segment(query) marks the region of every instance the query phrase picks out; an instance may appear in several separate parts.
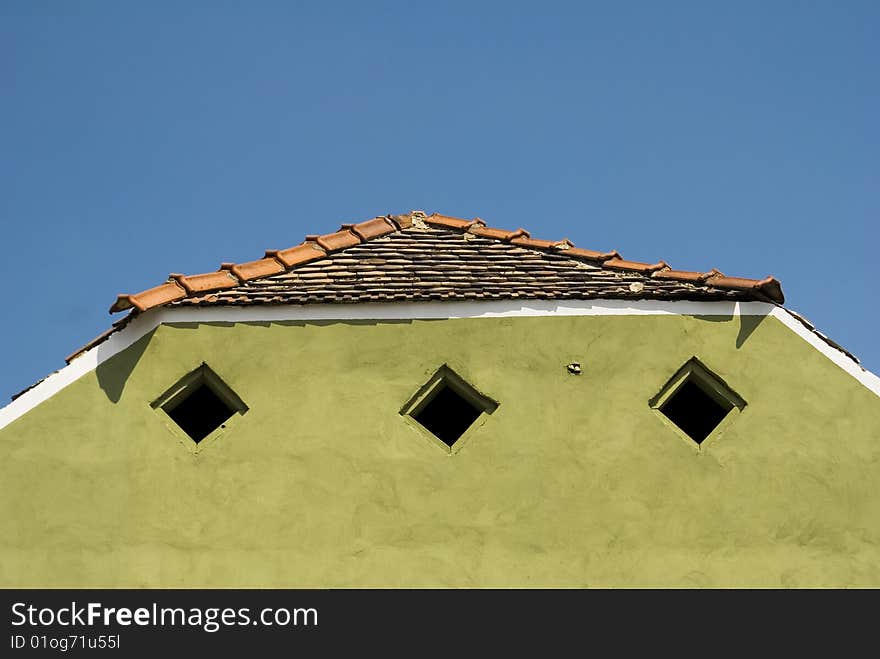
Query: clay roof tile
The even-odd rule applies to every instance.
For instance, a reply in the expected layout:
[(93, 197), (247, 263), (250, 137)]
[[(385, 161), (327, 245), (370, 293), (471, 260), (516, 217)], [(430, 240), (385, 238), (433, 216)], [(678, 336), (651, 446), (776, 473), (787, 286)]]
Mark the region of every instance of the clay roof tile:
[[(716, 270), (705, 273), (673, 270), (663, 261), (653, 264), (624, 260), (617, 251), (601, 252), (576, 247), (566, 239), (556, 241), (533, 239), (525, 228), (512, 231), (489, 227), (480, 219), (467, 220), (435, 213), (429, 216), (417, 210), (405, 215), (388, 215), (353, 224), (345, 224), (338, 232), (307, 236), (305, 242), (287, 249), (267, 251), (265, 258), (239, 264), (224, 263), (217, 272), (194, 275), (172, 275), (171, 281), (134, 295), (119, 295), (110, 312), (132, 309), (140, 311), (184, 300), (195, 304), (308, 302), (308, 293), (296, 294), (295, 289), (312, 280), (325, 287), (336, 277), (351, 282), (363, 281), (364, 291), (346, 289), (331, 300), (336, 301), (418, 299), (428, 291), (437, 298), (498, 299), (505, 297), (549, 297), (570, 295), (551, 262), (541, 265), (531, 257), (522, 263), (525, 270), (511, 280), (484, 265), (499, 255), (502, 260), (497, 267), (509, 269), (514, 260), (522, 258), (519, 252), (502, 253), (496, 249), (477, 256), (471, 269), (458, 274), (458, 266), (439, 260), (425, 274), (414, 279), (399, 279), (401, 264), (408, 263), (414, 253), (434, 253), (439, 239), (451, 241), (456, 234), (467, 245), (468, 234), (499, 241), (514, 247), (529, 249), (566, 262), (585, 260), (597, 265), (590, 276), (597, 277), (601, 271), (631, 272), (659, 282), (678, 281), (695, 288), (669, 288), (677, 295), (687, 295), (690, 290), (716, 290), (743, 291), (756, 297), (781, 303), (784, 299), (780, 283), (772, 276), (762, 280), (728, 277)], [(353, 248), (382, 236), (398, 235), (414, 227), (422, 238), (404, 249), (374, 260), (370, 256), (353, 266), (346, 250), (346, 266), (333, 266), (335, 274), (306, 274), (286, 280), (294, 290), (282, 294), (274, 283), (270, 292), (258, 294), (251, 283), (320, 261), (327, 264), (334, 253)], [(460, 283), (469, 276), (477, 277), (479, 288), (470, 288)], [(485, 241), (472, 242), (466, 252), (485, 250)], [(600, 288), (585, 288), (579, 295), (596, 295)], [(242, 282), (248, 282), (248, 288), (238, 289)], [(461, 245), (449, 243), (451, 248), (459, 250)], [(219, 294), (233, 288), (227, 296)], [(467, 256), (463, 251), (457, 258)]]
[(515, 245), (540, 249), (552, 249), (560, 245), (560, 241), (553, 241), (537, 239), (533, 239), (525, 236), (511, 238), (510, 242)]
[(168, 277), (174, 280), (183, 287), (187, 294), (192, 294), (201, 292), (231, 288), (240, 284), (237, 278), (230, 270), (220, 270), (220, 271), (195, 275), (186, 276), (181, 274), (172, 274)]
[(653, 272), (652, 275), (655, 278), (701, 283), (714, 274), (719, 272), (715, 270), (709, 272), (683, 271), (668, 269), (664, 269)]
[(221, 269), (230, 271), (241, 281), (247, 281), (284, 272), (285, 268), (279, 261), (273, 258), (265, 258), (240, 264), (230, 263), (225, 263), (221, 264)]
[(784, 300), (780, 282), (770, 275), (762, 280), (718, 275), (706, 279), (705, 283), (714, 287), (741, 290), (758, 290), (772, 300), (781, 304)]
[(111, 306), (110, 313), (120, 311), (134, 307), (140, 311), (159, 306), (185, 298), (187, 294), (184, 288), (176, 282), (172, 281), (146, 290), (134, 295), (123, 294), (118, 296), (116, 302)]
[(411, 227), (413, 222), (412, 221), (413, 219), (411, 214), (404, 215), (389, 215), (389, 219), (400, 229), (405, 229)]
[(355, 233), (362, 241), (366, 241), (376, 237), (382, 236), (397, 230), (393, 223), (384, 217), (376, 217), (374, 219), (351, 225), (343, 225), (343, 229), (349, 229)]
[(433, 213), (433, 214), (424, 218), (426, 223), (437, 226), (442, 226), (457, 229), (466, 229), (473, 224), (474, 220), (467, 220)]
[(615, 250), (608, 252), (601, 252), (574, 247), (565, 250), (565, 255), (571, 257), (577, 257), (593, 261), (603, 262), (615, 258), (621, 258), (618, 252)]
[(602, 267), (611, 269), (638, 272), (645, 274), (650, 274), (656, 271), (668, 268), (670, 267), (663, 261), (653, 264), (638, 262), (624, 260), (618, 257), (614, 257), (603, 262)]
[(359, 236), (350, 230), (346, 229), (332, 233), (314, 236), (307, 236), (307, 240), (313, 238), (316, 243), (322, 248), (328, 252), (336, 251), (359, 244), (361, 240)]
[(326, 255), (325, 251), (315, 240), (310, 241), (308, 236), (307, 241), (299, 245), (283, 250), (267, 250), (266, 256), (274, 259), (282, 264), (285, 268), (289, 268), (315, 260)]
[(493, 228), (483, 225), (475, 225), (469, 229), (472, 234), (483, 237), (491, 238), (504, 241), (511, 232), (506, 230)]

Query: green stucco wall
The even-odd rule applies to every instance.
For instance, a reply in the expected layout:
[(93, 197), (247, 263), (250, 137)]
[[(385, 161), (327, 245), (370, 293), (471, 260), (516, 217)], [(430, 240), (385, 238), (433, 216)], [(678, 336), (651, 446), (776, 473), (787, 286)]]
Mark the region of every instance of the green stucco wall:
[[(388, 322), (328, 322), (163, 326), (0, 431), (0, 586), (43, 587), (680, 586), (880, 586), (880, 399), (773, 318), (703, 318), (670, 316), (591, 316)], [(667, 425), (647, 402), (691, 356), (698, 356), (749, 403), (720, 436), (697, 450)], [(453, 456), (444, 452), (398, 415), (401, 407), (441, 364), (447, 363), (501, 405)], [(149, 405), (166, 387), (205, 360), (251, 408), (195, 455)], [(572, 377), (564, 366), (580, 360), (584, 374)]]

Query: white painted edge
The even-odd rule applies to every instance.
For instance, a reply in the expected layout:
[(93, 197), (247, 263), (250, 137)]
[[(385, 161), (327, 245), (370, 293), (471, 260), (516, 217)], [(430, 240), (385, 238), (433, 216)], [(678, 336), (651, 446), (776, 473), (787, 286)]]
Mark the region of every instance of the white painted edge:
[(770, 314), (806, 341), (875, 394), (880, 396), (880, 377), (864, 368), (840, 350), (830, 345), (814, 332), (807, 327), (787, 310), (781, 307), (775, 307)]
[(333, 320), (401, 320), (467, 318), (618, 315), (622, 316), (659, 315), (734, 316), (744, 315), (773, 316), (873, 392), (880, 397), (880, 378), (859, 366), (843, 353), (826, 343), (783, 308), (764, 302), (626, 300), (535, 300), (529, 301), (503, 300), (488, 301), (331, 304), (299, 305), (159, 308), (142, 313), (106, 340), (72, 360), (70, 364), (52, 374), (0, 410), (0, 430), (4, 427), (131, 345), (161, 324), (200, 322), (219, 322), (234, 323)]
[(775, 305), (759, 302), (629, 300), (500, 300), (496, 301), (450, 301), (335, 304), (226, 306), (159, 308), (162, 323), (187, 322), (253, 322), (339, 320), (397, 320), (508, 317), (610, 315), (766, 315)]

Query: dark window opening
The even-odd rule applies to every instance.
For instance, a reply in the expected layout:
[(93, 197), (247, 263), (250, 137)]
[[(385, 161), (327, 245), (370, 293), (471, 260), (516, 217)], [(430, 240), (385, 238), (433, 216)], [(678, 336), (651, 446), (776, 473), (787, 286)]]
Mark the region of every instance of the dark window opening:
[(720, 423), (734, 405), (726, 401), (722, 402), (707, 393), (695, 382), (693, 378), (689, 378), (675, 391), (661, 408), (661, 412), (698, 444), (702, 443)]
[(500, 404), (482, 393), (444, 363), (431, 377), (404, 405), (398, 413), (413, 420), (432, 435), (435, 444), (439, 444), (451, 454), (456, 453), (462, 442), (462, 437), (470, 432), (485, 415), (492, 415)]
[(236, 414), (243, 415), (248, 411), (248, 406), (207, 364), (203, 363), (180, 379), (150, 405), (154, 409), (162, 411), (198, 445), (220, 427), (225, 427), (226, 422)]
[(207, 385), (201, 384), (189, 395), (172, 409), (166, 410), (169, 415), (194, 442), (198, 443), (223, 424), (237, 411), (231, 407)]
[(427, 429), (451, 448), (482, 413), (481, 409), (459, 394), (450, 386), (444, 385), (413, 417)]

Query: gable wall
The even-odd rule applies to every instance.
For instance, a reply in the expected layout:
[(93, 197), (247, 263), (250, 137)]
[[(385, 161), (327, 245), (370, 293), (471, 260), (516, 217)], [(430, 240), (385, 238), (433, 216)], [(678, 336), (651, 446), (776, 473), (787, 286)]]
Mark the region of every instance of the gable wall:
[[(427, 586), (880, 585), (880, 399), (772, 317), (587, 316), (413, 321), (337, 321), (163, 325), (0, 431), (0, 583), (7, 586)], [(649, 409), (648, 401), (684, 362), (696, 355), (734, 388), (749, 404), (721, 436), (696, 450)], [(398, 410), (443, 362), (501, 404), (455, 455), (445, 454), (400, 417)], [(251, 409), (196, 455), (148, 403), (204, 360), (244, 399)], [(564, 365), (580, 360), (584, 375), (570, 376)]]

